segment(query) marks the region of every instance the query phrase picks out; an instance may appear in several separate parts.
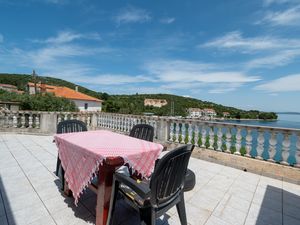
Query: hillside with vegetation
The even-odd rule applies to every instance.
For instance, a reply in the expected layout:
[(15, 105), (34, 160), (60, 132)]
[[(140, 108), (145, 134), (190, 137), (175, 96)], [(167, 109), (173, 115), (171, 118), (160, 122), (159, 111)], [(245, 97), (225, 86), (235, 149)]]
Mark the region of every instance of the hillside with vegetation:
[[(206, 101), (202, 101), (197, 99), (167, 94), (145, 94), (125, 95), (110, 95), (106, 93), (93, 91), (79, 85), (60, 79), (49, 77), (36, 76), (37, 81), (50, 85), (63, 86), (73, 89), (78, 86), (79, 91), (88, 95), (104, 100), (103, 107), (103, 111), (116, 113), (133, 114), (153, 113), (160, 116), (171, 116), (171, 105), (174, 105), (174, 116), (187, 116), (187, 108), (213, 108), (216, 112), (218, 117), (222, 117), (224, 112), (230, 112), (230, 117), (240, 119), (277, 119), (276, 113), (270, 112), (262, 112), (255, 110), (246, 111), (231, 107), (229, 107)], [(27, 82), (34, 82), (33, 76), (24, 74), (0, 74), (0, 83), (11, 84), (17, 86), (19, 90), (26, 91)], [(163, 99), (167, 100), (168, 104), (160, 108), (151, 106), (144, 106), (144, 101), (146, 98), (157, 99)], [(35, 102), (33, 105), (33, 102), (29, 108), (26, 104), (22, 105), (27, 109), (34, 109), (34, 104), (38, 105), (42, 105), (42, 103)], [(25, 99), (35, 98), (24, 93)], [(0, 99), (3, 99), (3, 94), (0, 93)], [(44, 101), (41, 95), (39, 101)], [(54, 96), (47, 95), (49, 98)], [(59, 103), (57, 108), (59, 109), (60, 103)]]

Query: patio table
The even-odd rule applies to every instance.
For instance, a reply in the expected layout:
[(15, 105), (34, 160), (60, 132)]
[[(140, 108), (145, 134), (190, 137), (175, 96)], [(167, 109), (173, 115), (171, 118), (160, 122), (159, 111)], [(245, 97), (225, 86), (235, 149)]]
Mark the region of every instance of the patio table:
[(98, 187), (96, 191), (97, 195), (96, 218), (96, 225), (102, 225), (106, 224), (108, 214), (110, 197), (112, 188), (112, 184), (113, 174), (117, 168), (126, 163), (132, 170), (146, 177), (150, 176), (154, 168), (155, 162), (163, 148), (163, 146), (159, 144), (138, 139), (124, 135), (105, 130), (99, 130), (97, 131), (78, 132), (74, 133), (56, 134), (54, 138), (58, 148), (58, 152), (62, 166), (65, 171), (65, 178), (67, 186), (72, 192), (76, 205), (80, 196), (83, 192), (90, 184), (94, 176), (98, 176)]

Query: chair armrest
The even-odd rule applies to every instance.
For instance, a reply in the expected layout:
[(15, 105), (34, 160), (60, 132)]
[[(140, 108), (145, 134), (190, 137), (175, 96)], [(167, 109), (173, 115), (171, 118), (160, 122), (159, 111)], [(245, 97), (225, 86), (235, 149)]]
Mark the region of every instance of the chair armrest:
[(115, 179), (121, 183), (126, 185), (129, 187), (141, 197), (145, 199), (149, 197), (150, 197), (151, 190), (150, 189), (148, 184), (142, 182), (138, 182), (138, 180), (135, 180), (130, 177), (127, 176), (122, 174), (116, 173), (115, 174)]

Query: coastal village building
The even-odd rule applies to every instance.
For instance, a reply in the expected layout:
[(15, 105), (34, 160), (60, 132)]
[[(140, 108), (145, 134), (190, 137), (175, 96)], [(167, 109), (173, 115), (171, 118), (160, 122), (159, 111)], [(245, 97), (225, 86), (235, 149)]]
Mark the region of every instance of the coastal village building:
[(213, 118), (216, 117), (217, 114), (214, 109), (208, 108), (207, 108), (203, 109), (203, 111), (205, 116)]
[(216, 117), (217, 115), (216, 111), (213, 109), (205, 108), (207, 109), (194, 108), (190, 108), (187, 110), (190, 118), (194, 118), (209, 119)]
[(10, 92), (19, 93), (23, 93), (23, 91), (19, 91), (16, 86), (8, 84), (0, 84), (0, 89)]
[(227, 118), (230, 117), (230, 113), (228, 112), (223, 112), (223, 117)]
[(189, 117), (194, 118), (199, 118), (203, 116), (203, 110), (199, 108), (188, 108), (188, 111), (187, 109), (189, 116)]
[(214, 109), (208, 108), (203, 109), (197, 108), (190, 108), (187, 110), (190, 118), (198, 118), (207, 119), (216, 117), (217, 114), (216, 113)]
[(144, 106), (150, 106), (159, 107), (159, 108), (168, 104), (167, 100), (163, 99), (145, 99), (144, 102)]
[(63, 97), (70, 100), (74, 102), (80, 111), (101, 111), (102, 109), (102, 100), (89, 96), (78, 91), (78, 87), (74, 90), (67, 87), (53, 86), (39, 83), (35, 84), (30, 82), (28, 84), (28, 88), (29, 94), (42, 93), (52, 93), (56, 96), (59, 97)]
[(0, 99), (0, 110), (8, 110), (15, 111), (19, 111), (20, 102), (5, 101), (1, 101)]

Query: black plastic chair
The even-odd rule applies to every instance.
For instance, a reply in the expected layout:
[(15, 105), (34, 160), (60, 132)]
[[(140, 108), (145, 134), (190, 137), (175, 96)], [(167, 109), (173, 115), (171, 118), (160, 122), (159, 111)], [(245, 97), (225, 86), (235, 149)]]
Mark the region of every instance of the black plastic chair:
[(126, 201), (133, 207), (139, 210), (141, 221), (149, 225), (154, 225), (157, 219), (171, 208), (176, 205), (180, 220), (182, 225), (187, 225), (187, 222), (184, 199), (184, 183), (188, 164), (194, 145), (185, 145), (171, 151), (159, 160), (149, 181), (141, 181), (135, 180), (123, 174), (115, 173), (114, 177), (108, 221), (108, 224), (112, 224), (113, 220), (115, 205), (118, 193), (121, 193)]
[[(82, 132), (87, 131), (87, 127), (85, 123), (81, 121), (77, 120), (67, 120), (60, 122), (57, 126), (57, 134), (67, 133), (78, 132)], [(61, 165), (61, 161), (58, 155), (57, 160), (56, 170), (55, 174), (60, 177), (62, 184), (61, 189), (64, 190), (64, 182), (65, 184), (64, 175), (64, 170)]]
[(145, 124), (138, 124), (134, 126), (133, 127), (130, 132), (129, 136), (144, 140), (153, 142), (154, 134), (154, 129), (151, 125)]

